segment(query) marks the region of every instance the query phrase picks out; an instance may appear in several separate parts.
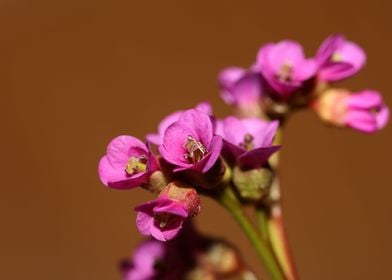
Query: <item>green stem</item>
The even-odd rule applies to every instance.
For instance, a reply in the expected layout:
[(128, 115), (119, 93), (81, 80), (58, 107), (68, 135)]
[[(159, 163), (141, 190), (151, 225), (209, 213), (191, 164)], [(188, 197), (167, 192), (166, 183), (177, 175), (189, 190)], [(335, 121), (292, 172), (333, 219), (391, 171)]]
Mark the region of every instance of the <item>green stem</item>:
[(261, 237), (267, 242), (269, 241), (268, 222), (268, 218), (266, 212), (260, 207), (255, 207), (255, 209), (257, 224), (258, 224)]
[(269, 273), (272, 279), (276, 280), (285, 279), (276, 260), (270, 250), (270, 248), (260, 236), (248, 218), (243, 211), (241, 205), (230, 186), (226, 186), (222, 192), (219, 198), (220, 203), (229, 211), (241, 227), (248, 237), (255, 248), (262, 262)]

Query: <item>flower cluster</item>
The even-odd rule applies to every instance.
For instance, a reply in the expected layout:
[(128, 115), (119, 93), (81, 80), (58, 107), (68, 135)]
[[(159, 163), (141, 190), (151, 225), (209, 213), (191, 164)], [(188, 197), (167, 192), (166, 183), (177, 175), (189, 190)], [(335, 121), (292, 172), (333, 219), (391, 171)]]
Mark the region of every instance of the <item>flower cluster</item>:
[(231, 67), (223, 70), (219, 75), (219, 82), (221, 89), (221, 96), (226, 103), (235, 107), (241, 115), (260, 117), (264, 115), (274, 119), (284, 119), (291, 111), (306, 107), (312, 107), (323, 121), (336, 126), (352, 128), (367, 133), (373, 133), (383, 128), (389, 120), (389, 111), (378, 92), (374, 90), (365, 90), (358, 92), (354, 92), (344, 89), (333, 88), (333, 83), (349, 78), (359, 72), (366, 62), (366, 56), (361, 47), (354, 43), (345, 39), (343, 35), (331, 35), (321, 44), (314, 58), (306, 58), (302, 46), (295, 41), (287, 40), (276, 43), (269, 43), (261, 47), (257, 54), (256, 60), (249, 69)]
[[(217, 119), (213, 116), (211, 106), (207, 103), (202, 103), (192, 109), (176, 112), (163, 119), (158, 128), (158, 133), (146, 135), (147, 144), (132, 136), (120, 136), (111, 141), (107, 149), (107, 153), (101, 160), (99, 166), (99, 174), (102, 182), (108, 187), (118, 189), (129, 189), (140, 186), (145, 188), (157, 194), (157, 198), (136, 207), (137, 215), (136, 224), (140, 232), (144, 235), (150, 235), (161, 241), (166, 241), (172, 239), (177, 235), (185, 220), (192, 218), (200, 212), (201, 206), (199, 192), (213, 193), (219, 191), (223, 181), (232, 179), (230, 170), (234, 168), (241, 170), (258, 170), (268, 167), (268, 158), (280, 148), (272, 144), (278, 125), (277, 121), (270, 122), (255, 118), (249, 118), (241, 119), (231, 116), (223, 120)], [(153, 154), (152, 144), (157, 145), (158, 155)]]
[[(137, 248), (131, 261), (127, 261), (123, 267), (124, 280), (181, 279), (218, 279), (242, 271), (243, 266), (234, 249), (226, 243), (200, 236), (190, 225), (191, 219), (201, 212), (201, 194), (212, 197), (228, 210), (243, 228), (273, 279), (298, 279), (285, 236), (281, 211), (277, 153), (280, 149), (280, 138), (284, 123), (293, 112), (302, 109), (313, 109), (325, 123), (338, 127), (350, 128), (366, 133), (374, 133), (384, 128), (389, 119), (389, 110), (378, 91), (364, 90), (357, 92), (335, 87), (335, 83), (355, 75), (365, 65), (366, 55), (358, 45), (345, 39), (342, 35), (332, 35), (323, 42), (313, 58), (305, 57), (302, 46), (294, 41), (287, 40), (262, 46), (250, 68), (228, 67), (218, 74), (222, 100), (236, 109), (236, 115), (221, 119), (214, 116), (211, 105), (207, 102), (201, 103), (193, 108), (172, 113), (161, 121), (156, 132), (147, 134), (144, 141), (129, 135), (118, 136), (109, 143), (106, 154), (99, 161), (99, 175), (102, 182), (109, 188), (122, 190), (142, 187), (155, 195), (154, 199), (136, 206), (136, 225), (141, 234), (150, 237)], [(253, 207), (259, 226), (255, 227), (242, 208), (245, 204)], [(254, 279), (253, 274), (248, 274), (246, 279)]]

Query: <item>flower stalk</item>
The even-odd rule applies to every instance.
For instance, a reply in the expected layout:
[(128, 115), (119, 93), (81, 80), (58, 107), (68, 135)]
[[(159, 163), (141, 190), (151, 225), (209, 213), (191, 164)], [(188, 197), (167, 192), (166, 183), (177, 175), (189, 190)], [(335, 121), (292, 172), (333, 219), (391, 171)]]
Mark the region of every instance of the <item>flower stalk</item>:
[(231, 214), (237, 222), (241, 227), (253, 245), (259, 257), (272, 279), (277, 280), (281, 279), (285, 279), (283, 275), (279, 265), (276, 260), (267, 242), (261, 238), (259, 234), (249, 219), (244, 212), (241, 205), (230, 186), (226, 186), (222, 191), (219, 197), (219, 201)]

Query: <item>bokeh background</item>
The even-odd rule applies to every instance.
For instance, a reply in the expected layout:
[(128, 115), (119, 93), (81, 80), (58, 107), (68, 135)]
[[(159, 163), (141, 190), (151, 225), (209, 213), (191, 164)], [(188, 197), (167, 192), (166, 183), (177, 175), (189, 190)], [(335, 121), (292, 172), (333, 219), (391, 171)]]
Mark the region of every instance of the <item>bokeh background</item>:
[[(294, 1), (175, 1), (1, 0), (0, 5), (0, 118), (1, 125), (0, 279), (91, 279), (98, 280), (119, 279), (117, 263), (120, 258), (128, 256), (141, 238), (135, 227), (133, 206), (153, 197), (143, 190), (115, 191), (106, 188), (98, 181), (97, 165), (110, 139), (121, 134), (130, 134), (140, 137), (155, 129), (160, 119), (171, 111), (193, 107), (198, 101), (211, 100), (217, 115), (221, 117), (231, 112), (218, 97), (216, 77), (219, 70), (230, 65), (247, 66), (254, 60), (256, 52), (262, 43), (289, 38), (302, 42), (308, 55), (313, 55), (321, 41), (332, 32), (341, 32), (364, 47), (369, 59), (366, 68), (357, 76), (343, 84), (351, 89), (376, 88), (383, 92), (387, 103), (392, 106), (391, 67), (392, 63), (391, 20), (389, 1), (298, 0)], [(392, 202), (391, 157), (392, 125), (376, 135), (368, 136), (350, 131), (327, 128), (309, 111), (296, 115), (287, 126), (282, 155), (283, 205), (289, 236), (301, 279), (391, 279), (392, 226), (391, 220)], [(264, 274), (249, 243), (229, 215), (212, 201), (203, 198), (203, 211), (196, 220), (202, 231), (225, 237), (241, 246), (245, 258), (258, 273)]]

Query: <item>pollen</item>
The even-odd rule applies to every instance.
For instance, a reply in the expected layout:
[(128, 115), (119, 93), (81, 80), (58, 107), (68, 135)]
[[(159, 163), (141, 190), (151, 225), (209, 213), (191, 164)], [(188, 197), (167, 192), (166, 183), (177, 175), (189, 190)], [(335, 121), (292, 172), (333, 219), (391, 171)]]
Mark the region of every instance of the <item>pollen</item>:
[(147, 164), (148, 160), (146, 156), (144, 155), (142, 155), (138, 157), (133, 156), (129, 159), (125, 168), (125, 172), (129, 175), (133, 175), (138, 173), (145, 172), (147, 168)]
[(186, 150), (186, 152), (183, 157), (191, 163), (196, 163), (200, 161), (208, 152), (207, 148), (200, 142), (195, 140), (191, 135), (189, 135), (186, 140), (186, 144), (185, 142), (184, 147)]

